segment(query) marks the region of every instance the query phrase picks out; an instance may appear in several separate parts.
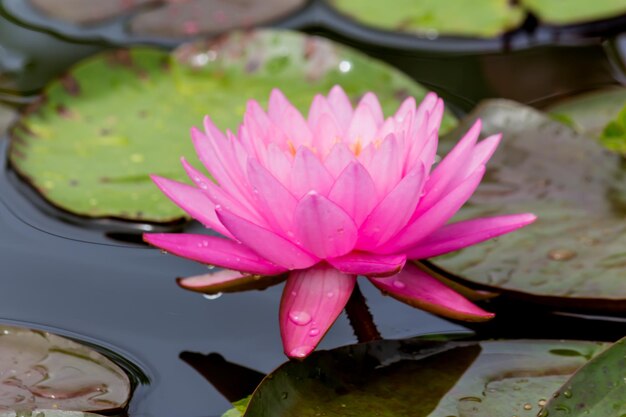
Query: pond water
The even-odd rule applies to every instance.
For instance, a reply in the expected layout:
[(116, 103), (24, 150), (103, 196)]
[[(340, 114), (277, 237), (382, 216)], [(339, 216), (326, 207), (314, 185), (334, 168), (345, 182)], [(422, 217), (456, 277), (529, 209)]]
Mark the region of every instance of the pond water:
[[(229, 406), (228, 401), (198, 373), (179, 358), (182, 352), (217, 353), (229, 361), (267, 373), (284, 361), (278, 326), (278, 304), (282, 288), (278, 286), (267, 290), (224, 295), (213, 300), (181, 289), (175, 283), (175, 277), (200, 274), (206, 271), (205, 266), (164, 254), (136, 243), (138, 234), (125, 225), (103, 221), (93, 222), (65, 215), (49, 207), (12, 173), (5, 162), (0, 177), (0, 262), (4, 274), (0, 302), (0, 321), (43, 329), (91, 343), (122, 357), (138, 369), (130, 371), (141, 381), (130, 404), (129, 414), (133, 416), (178, 417), (218, 416)], [(437, 90), (457, 112), (464, 112), (484, 97), (505, 96), (529, 103), (542, 104), (575, 92), (615, 83), (615, 68), (599, 43), (572, 48), (564, 46), (544, 46), (522, 49), (505, 57), (496, 52), (443, 54), (435, 51), (420, 54), (353, 41), (318, 25), (308, 23), (305, 30), (344, 41), (396, 66), (424, 84)], [(96, 43), (72, 43), (16, 26), (5, 19), (0, 22), (0, 65), (9, 76), (2, 79), (2, 100), (14, 103), (24, 102), (43, 85), (44, 81), (78, 59), (110, 46)], [(466, 328), (396, 302), (364, 282), (363, 289), (381, 332), (386, 338), (401, 338), (418, 334), (468, 331)], [(522, 324), (513, 307), (507, 320), (485, 327), (486, 335), (511, 335), (513, 327), (519, 336), (561, 336), (574, 334), (581, 338), (612, 338), (620, 324), (605, 321), (604, 334), (590, 332), (597, 326), (593, 320), (586, 326), (577, 322), (576, 334), (567, 330), (568, 318), (540, 325), (538, 315)], [(346, 318), (342, 315), (321, 344), (322, 349), (355, 342)], [(0, 142), (0, 160), (6, 161), (7, 139)]]

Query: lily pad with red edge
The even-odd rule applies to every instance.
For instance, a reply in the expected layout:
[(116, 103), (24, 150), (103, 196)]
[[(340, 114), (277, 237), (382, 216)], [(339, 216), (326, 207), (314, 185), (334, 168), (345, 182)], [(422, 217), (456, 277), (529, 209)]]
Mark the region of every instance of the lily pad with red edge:
[[(10, 160), (13, 168), (52, 204), (74, 214), (91, 217), (111, 217), (144, 222), (173, 222), (186, 215), (162, 194), (149, 178), (151, 173), (177, 180), (188, 181), (178, 158), (185, 156), (198, 166), (189, 133), (190, 126), (201, 126), (204, 115), (209, 114), (220, 128), (236, 129), (241, 122), (247, 99), (257, 99), (264, 105), (271, 90), (278, 86), (298, 109), (306, 111), (316, 93), (327, 93), (336, 83), (341, 85), (355, 102), (367, 91), (376, 92), (387, 115), (392, 113), (406, 96), (415, 96), (419, 101), (425, 94), (425, 89), (392, 67), (327, 40), (285, 31), (264, 30), (255, 32), (234, 33), (220, 39), (185, 45), (171, 55), (158, 49), (139, 48), (102, 54), (78, 64), (64, 77), (48, 85), (39, 101), (25, 112), (11, 134)], [(443, 129), (449, 129), (457, 122), (448, 113), (444, 118)]]
[(612, 141), (603, 135), (608, 125), (619, 117), (620, 112), (626, 105), (626, 88), (618, 87), (614, 87), (586, 93), (567, 98), (545, 109), (553, 118), (573, 128), (578, 132), (601, 140), (605, 147), (622, 153), (626, 152), (626, 140)]
[(594, 416), (626, 416), (626, 337), (617, 342), (606, 350), (592, 359), (567, 381), (561, 389), (551, 397), (539, 417), (567, 415), (571, 417)]
[(450, 416), (481, 417), (508, 416), (535, 417), (546, 400), (552, 396), (573, 373), (606, 347), (605, 343), (571, 341), (469, 341), (435, 342), (417, 338), (397, 341), (379, 341), (316, 352), (301, 362), (293, 361), (284, 364), (265, 378), (251, 398), (244, 416), (301, 417), (327, 416), (358, 417), (366, 416), (395, 417), (446, 417)]
[[(603, 148), (599, 143), (579, 134), (572, 129), (529, 107), (511, 101), (496, 100), (485, 102), (467, 117), (460, 128), (460, 132), (480, 117), (483, 122), (483, 135), (503, 132), (502, 143), (487, 165), (485, 178), (467, 205), (459, 213), (456, 219), (519, 212), (532, 212), (539, 217), (535, 223), (508, 235), (433, 259), (434, 264), (464, 284), (563, 309), (601, 313), (623, 314), (626, 310), (626, 251), (626, 221), (626, 171), (621, 157)], [(455, 143), (459, 133), (442, 140), (442, 146), (448, 147)]]
[[(68, 411), (119, 412), (125, 408), (131, 396), (131, 384), (128, 376), (119, 366), (97, 351), (73, 341), (47, 332), (3, 325), (0, 328), (0, 403), (0, 413), (14, 411), (41, 409), (58, 409)], [(62, 415), (46, 411), (43, 415), (51, 417), (81, 417), (78, 415)]]

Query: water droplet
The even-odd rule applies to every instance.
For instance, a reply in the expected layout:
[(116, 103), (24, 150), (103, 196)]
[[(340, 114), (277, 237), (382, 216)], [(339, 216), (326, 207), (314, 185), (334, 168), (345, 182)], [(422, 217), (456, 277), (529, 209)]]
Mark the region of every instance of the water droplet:
[(309, 336), (314, 337), (320, 334), (320, 330), (317, 328), (311, 328), (309, 332)]
[(352, 63), (348, 61), (344, 60), (339, 63), (339, 68), (340, 72), (345, 73), (349, 72), (350, 71), (352, 67)]
[(570, 398), (572, 397), (572, 393), (570, 389), (563, 391), (563, 396), (566, 398)]
[(567, 261), (577, 256), (577, 254), (575, 251), (568, 249), (553, 249), (548, 252), (548, 258), (555, 261)]
[(394, 287), (398, 289), (402, 289), (406, 287), (406, 284), (404, 282), (397, 280), (396, 280), (392, 282), (393, 287)]
[(328, 298), (331, 298), (335, 296), (335, 293), (332, 291), (328, 291), (330, 292), (326, 292), (328, 293), (326, 294)]
[(203, 297), (208, 300), (215, 300), (221, 297), (224, 294), (221, 292), (217, 292), (219, 293), (211, 294), (203, 294)]
[(527, 403), (523, 405), (524, 410), (530, 410), (532, 409), (532, 405), (529, 403)]
[(297, 297), (297, 292), (296, 291), (292, 291), (291, 294), (291, 296), (295, 297), (296, 295)]
[(544, 409), (541, 409), (537, 415), (537, 417), (548, 417), (549, 413), (548, 410)]
[(541, 407), (543, 407), (546, 403), (546, 399), (541, 399), (538, 401), (538, 405)]
[(309, 346), (301, 346), (291, 350), (291, 351), (289, 356), (299, 358), (304, 358), (313, 348)]
[(472, 396), (469, 396), (465, 397), (459, 398), (459, 401), (462, 401), (467, 402), (465, 401), (474, 402), (482, 402), (482, 399), (479, 397)]
[(292, 322), (298, 325), (302, 326), (307, 324), (311, 322), (312, 318), (310, 314), (306, 312), (302, 311), (293, 311), (289, 313), (289, 317)]
[(206, 266), (208, 270), (212, 270), (216, 268), (215, 267), (214, 265), (206, 265)]

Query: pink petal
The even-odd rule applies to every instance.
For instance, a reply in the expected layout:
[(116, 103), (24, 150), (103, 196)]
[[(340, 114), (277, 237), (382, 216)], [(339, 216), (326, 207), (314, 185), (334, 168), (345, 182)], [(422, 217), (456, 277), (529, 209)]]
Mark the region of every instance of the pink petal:
[(344, 256), (327, 260), (332, 265), (340, 271), (349, 274), (371, 276), (387, 276), (396, 274), (402, 269), (406, 261), (406, 256), (402, 255), (381, 255), (364, 252), (354, 251)]
[(481, 165), (485, 165), (491, 157), (497, 148), (501, 140), (502, 134), (497, 134), (488, 137), (480, 142), (476, 145), (473, 152), (471, 164), (469, 164), (469, 168), (466, 173), (474, 172), (472, 171)]
[[(416, 109), (416, 102), (414, 97), (410, 96), (405, 99), (394, 115), (394, 119), (402, 120), (408, 116), (406, 115), (415, 113)], [(433, 93), (429, 93), (433, 95)]]
[(334, 123), (335, 119), (333, 115), (333, 111), (325, 97), (319, 94), (314, 97), (308, 115), (308, 123), (310, 130), (314, 132), (321, 119), (325, 115), (331, 117)]
[(344, 142), (340, 142), (335, 144), (325, 158), (324, 163), (325, 166), (334, 178), (337, 178), (350, 163), (357, 161), (353, 152), (352, 153)]
[(372, 111), (368, 105), (364, 103), (360, 103), (357, 107), (355, 111), (347, 132), (345, 140), (357, 149), (365, 147), (374, 139), (378, 129), (378, 125), (375, 117)]
[(357, 239), (357, 228), (353, 220), (346, 212), (324, 197), (312, 191), (298, 203), (294, 213), (295, 237), (302, 246), (318, 257), (322, 259), (344, 255), (352, 250)]
[(425, 211), (421, 211), (421, 202), (416, 211), (417, 217), (402, 230), (392, 240), (376, 249), (380, 253), (394, 253), (415, 245), (422, 239), (429, 235), (442, 226), (453, 216), (470, 197), (478, 186), (484, 174), (485, 170), (484, 165), (434, 205)]
[(379, 149), (374, 153), (370, 163), (362, 162), (369, 172), (376, 185), (377, 189), (379, 195), (386, 195), (389, 191), (395, 187), (401, 178), (403, 167), (402, 161), (403, 155), (395, 135), (390, 135), (384, 139)]
[(355, 276), (342, 273), (327, 264), (319, 264), (312, 268), (290, 272), (284, 289), (280, 307), (279, 320), (284, 349), (287, 356), (294, 358), (303, 358), (309, 355), (319, 343), (345, 306), (353, 290), (356, 280)]
[(173, 254), (203, 263), (255, 274), (268, 275), (278, 274), (285, 271), (285, 268), (276, 265), (260, 257), (245, 246), (227, 239), (204, 235), (188, 234), (144, 234), (143, 237), (146, 242)]
[(171, 200), (181, 208), (187, 212), (190, 216), (209, 228), (228, 237), (233, 236), (226, 230), (217, 217), (214, 204), (201, 190), (183, 183), (153, 175), (152, 174), (151, 178), (163, 193)]
[(373, 248), (385, 242), (397, 233), (401, 228), (405, 226), (411, 217), (422, 195), (425, 173), (423, 165), (419, 164), (397, 184), (395, 188), (377, 205), (366, 219), (360, 228), (359, 233), (359, 242), (357, 246), (362, 249)]
[(215, 207), (218, 217), (224, 226), (242, 243), (267, 261), (284, 267), (288, 269), (296, 269), (307, 268), (317, 263), (319, 259), (308, 253), (292, 242), (280, 236), (274, 232), (257, 225), (218, 207)]
[(426, 193), (422, 202), (424, 207), (429, 207), (436, 203), (442, 196), (449, 192), (450, 186), (454, 187), (456, 185), (453, 180), (464, 173), (464, 168), (471, 163), (471, 155), (481, 130), (481, 121), (478, 119), (465, 135), (439, 164), (432, 173), (430, 178), (425, 187)]
[(468, 321), (483, 321), (491, 319), (494, 315), (476, 306), (462, 296), (421, 270), (415, 265), (408, 263), (401, 272), (396, 275), (385, 278), (370, 278), (371, 282), (383, 292), (402, 302), (421, 309), (450, 318)]
[(283, 281), (287, 278), (286, 274), (272, 276), (252, 275), (243, 273), (236, 271), (225, 269), (216, 272), (195, 276), (177, 279), (178, 285), (185, 289), (206, 294), (216, 294), (224, 292), (235, 292), (256, 289), (264, 289), (270, 286), (275, 285)]
[(438, 98), (436, 103), (433, 109), (430, 113), (428, 124), (428, 128), (427, 132), (430, 134), (438, 131), (443, 117), (444, 111), (444, 105), (442, 100)]
[(291, 162), (283, 150), (282, 150), (274, 143), (270, 143), (267, 148), (267, 157), (265, 166), (272, 174), (277, 179), (283, 184), (289, 184), (291, 173)]
[(310, 191), (314, 191), (325, 196), (327, 195), (334, 181), (332, 176), (320, 161), (317, 156), (312, 153), (308, 148), (302, 146), (297, 149), (296, 156), (293, 165), (291, 183), (291, 191), (295, 197), (299, 199)]
[(356, 160), (348, 165), (338, 177), (329, 193), (328, 198), (344, 210), (353, 220), (355, 224), (359, 227), (370, 213), (377, 203), (377, 193), (375, 185), (367, 170)]
[(339, 86), (334, 86), (330, 91), (327, 98), (329, 104), (333, 110), (333, 112), (341, 129), (347, 130), (351, 120), (353, 111), (352, 104), (342, 88)]
[(367, 105), (375, 122), (377, 126), (383, 123), (384, 119), (383, 111), (376, 95), (368, 91), (362, 98), (359, 103), (359, 105), (363, 104)]
[(317, 150), (318, 155), (326, 155), (335, 144), (341, 141), (342, 133), (336, 123), (334, 118), (327, 114), (322, 114), (318, 123), (313, 130), (314, 131), (313, 148)]
[(494, 238), (501, 235), (511, 232), (527, 225), (535, 221), (537, 216), (529, 213), (520, 214), (467, 220), (447, 225), (436, 231), (421, 241), (414, 247), (407, 249), (407, 256), (411, 259), (422, 259), (441, 255)]
[(301, 145), (311, 145), (312, 134), (304, 118), (301, 114), (287, 99), (281, 91), (277, 89), (273, 89), (270, 95), (268, 107), (268, 114), (271, 121), (277, 126), (281, 128), (284, 133), (296, 148)]
[(297, 201), (291, 193), (270, 173), (255, 160), (250, 159), (248, 163), (248, 176), (250, 184), (253, 188), (257, 201), (259, 211), (266, 220), (273, 230), (286, 232), (292, 229), (293, 221), (293, 214), (297, 204)]

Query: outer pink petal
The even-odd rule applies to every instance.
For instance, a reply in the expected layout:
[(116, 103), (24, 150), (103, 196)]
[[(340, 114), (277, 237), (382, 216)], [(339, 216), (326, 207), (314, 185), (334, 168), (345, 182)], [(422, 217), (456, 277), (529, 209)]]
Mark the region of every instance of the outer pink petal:
[(307, 123), (299, 111), (291, 104), (280, 90), (275, 89), (271, 91), (268, 107), (268, 114), (270, 119), (275, 125), (280, 127), (287, 137), (293, 144), (296, 148), (301, 145), (311, 145), (312, 135)]
[(164, 194), (192, 217), (207, 227), (212, 229), (228, 237), (233, 237), (221, 223), (217, 217), (214, 204), (201, 190), (183, 183), (153, 175), (151, 178)]
[(226, 269), (215, 272), (191, 277), (177, 279), (178, 285), (185, 289), (206, 294), (216, 294), (224, 292), (235, 292), (256, 289), (264, 289), (270, 286), (275, 285), (283, 281), (287, 278), (286, 274), (272, 276), (252, 275), (243, 273), (236, 271)]
[(421, 241), (414, 247), (407, 249), (407, 257), (411, 259), (422, 259), (441, 255), (494, 238), (501, 235), (511, 232), (527, 225), (535, 221), (537, 216), (529, 213), (519, 214), (467, 220), (447, 225), (436, 231)]
[(329, 263), (340, 271), (349, 274), (370, 276), (387, 276), (396, 274), (402, 269), (406, 261), (406, 256), (402, 255), (383, 255), (354, 251), (344, 256), (327, 260)]
[(429, 207), (436, 203), (439, 199), (450, 191), (450, 186), (454, 188), (456, 178), (464, 173), (466, 166), (470, 164), (471, 160), (471, 155), (481, 130), (481, 123), (478, 119), (465, 135), (439, 164), (432, 173), (430, 178), (425, 187), (426, 193), (422, 202), (424, 208)]
[(276, 265), (260, 257), (255, 253), (241, 244), (227, 239), (204, 235), (188, 234), (144, 234), (143, 237), (146, 242), (173, 254), (197, 261), (202, 263), (255, 274), (270, 275), (278, 274), (285, 271), (285, 268)]
[(380, 253), (390, 253), (399, 252), (417, 244), (422, 239), (429, 235), (444, 225), (461, 207), (470, 197), (478, 186), (484, 174), (485, 170), (484, 165), (472, 175), (434, 205), (425, 211), (421, 211), (421, 202), (416, 211), (417, 217), (402, 230), (392, 240), (376, 249)]
[(220, 208), (216, 208), (217, 215), (224, 226), (242, 243), (263, 258), (270, 262), (284, 267), (288, 269), (296, 269), (307, 268), (317, 263), (319, 259), (310, 254), (292, 242), (267, 229), (259, 226), (229, 212)]
[(291, 191), (295, 197), (299, 199), (310, 191), (314, 191), (325, 196), (327, 195), (334, 181), (332, 176), (319, 160), (317, 156), (312, 153), (308, 148), (302, 146), (297, 149), (296, 156), (293, 165), (291, 183)]
[(353, 220), (359, 228), (365, 219), (376, 205), (378, 201), (376, 188), (374, 182), (365, 168), (356, 160), (347, 166), (339, 176), (330, 191), (328, 197), (333, 202), (343, 209)]
[(292, 229), (293, 221), (293, 214), (297, 204), (297, 201), (291, 193), (271, 174), (255, 160), (250, 159), (248, 163), (248, 177), (257, 200), (259, 211), (273, 229), (277, 231), (281, 231), (285, 233)]
[(364, 159), (362, 162), (369, 172), (376, 184), (379, 195), (384, 196), (397, 185), (401, 178), (403, 167), (403, 156), (399, 143), (394, 135), (389, 135), (383, 141), (379, 149), (374, 153), (369, 165)]
[(311, 192), (298, 203), (294, 214), (295, 238), (302, 246), (321, 259), (336, 257), (346, 254), (353, 249), (357, 239), (357, 227), (350, 216), (338, 206), (319, 194)]
[(359, 242), (357, 246), (362, 249), (373, 248), (385, 242), (397, 233), (401, 228), (405, 226), (411, 217), (422, 195), (422, 189), (424, 182), (425, 173), (423, 165), (419, 164), (397, 184), (395, 188), (377, 205), (366, 219), (360, 228), (359, 233)]
[(462, 296), (429, 275), (412, 264), (407, 264), (401, 272), (396, 275), (385, 278), (370, 278), (371, 282), (383, 292), (395, 298), (412, 306), (446, 317), (468, 321), (483, 321), (491, 319), (494, 315), (476, 306)]
[(357, 160), (353, 152), (351, 152), (345, 143), (339, 142), (334, 145), (324, 159), (324, 164), (333, 177), (337, 178), (350, 163), (357, 161)]
[(284, 349), (287, 356), (294, 358), (303, 358), (309, 355), (319, 343), (345, 306), (353, 290), (356, 280), (355, 276), (342, 273), (327, 264), (320, 264), (312, 268), (291, 272), (284, 289), (280, 307), (279, 320)]
[(333, 110), (333, 112), (341, 129), (347, 131), (353, 112), (352, 104), (342, 88), (339, 86), (334, 86), (330, 91), (327, 99), (329, 104)]
[(428, 134), (438, 131), (443, 117), (444, 111), (444, 105), (442, 99), (438, 98), (436, 103), (433, 109), (430, 113), (428, 124)]

